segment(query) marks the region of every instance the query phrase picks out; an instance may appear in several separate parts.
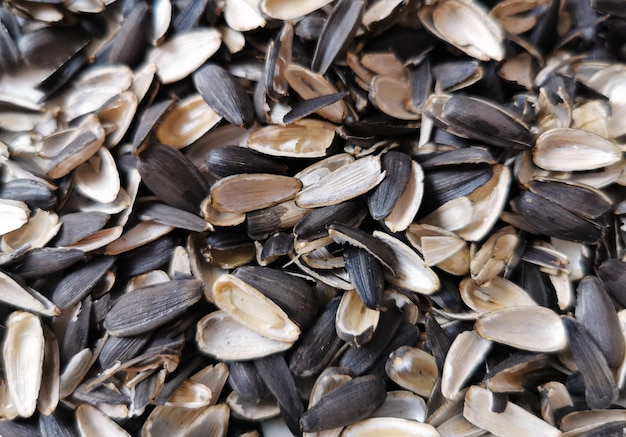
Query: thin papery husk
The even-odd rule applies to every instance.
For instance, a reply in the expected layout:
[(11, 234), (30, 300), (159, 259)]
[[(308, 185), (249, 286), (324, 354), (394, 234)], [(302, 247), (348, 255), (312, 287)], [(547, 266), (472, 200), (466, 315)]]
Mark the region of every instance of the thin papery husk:
[(279, 306), (266, 297), (256, 289), (240, 279), (232, 275), (223, 275), (214, 283), (213, 298), (216, 305), (243, 325), (259, 334), (274, 340), (286, 343), (294, 343), (300, 335), (300, 329)]
[(553, 311), (547, 308), (538, 306), (530, 306), (526, 307), (515, 307), (505, 308), (489, 312), (478, 319), (475, 326), (476, 332), (484, 338), (524, 350), (540, 352), (558, 352), (564, 350), (568, 344), (566, 332), (560, 317)]
[(163, 84), (167, 84), (176, 82), (190, 75), (208, 59), (219, 49), (221, 42), (221, 34), (217, 29), (207, 28), (202, 29), (197, 29), (176, 35), (169, 40), (153, 49), (148, 56), (148, 62), (154, 63), (157, 68), (157, 72)]
[(453, 45), (470, 56), (485, 61), (493, 60), (500, 61), (504, 58), (505, 54), (503, 43), (504, 35), (499, 23), (494, 20), (480, 7), (476, 3), (466, 0), (443, 0), (420, 8), (418, 15), (423, 25), (437, 37)]
[(335, 126), (328, 122), (312, 119), (303, 119), (285, 126), (275, 125), (266, 126), (252, 133), (248, 139), (248, 147), (259, 152), (273, 156), (301, 158), (313, 158), (325, 156), (327, 150), (331, 145), (335, 135)]
[(622, 157), (622, 151), (614, 143), (595, 134), (578, 129), (566, 128), (550, 129), (537, 138), (536, 144), (533, 150), (533, 160), (536, 165), (546, 170), (557, 171), (587, 171), (609, 166), (618, 162)]

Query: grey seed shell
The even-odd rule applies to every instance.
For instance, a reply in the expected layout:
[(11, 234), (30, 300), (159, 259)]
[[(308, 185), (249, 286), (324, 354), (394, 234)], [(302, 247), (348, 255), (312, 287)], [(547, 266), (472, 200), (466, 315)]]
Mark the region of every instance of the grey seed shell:
[(210, 188), (205, 178), (193, 164), (180, 151), (165, 145), (154, 143), (140, 153), (137, 168), (145, 185), (164, 202), (174, 207), (193, 213), (198, 213), (202, 202), (209, 194)]
[(361, 0), (341, 0), (336, 5), (326, 21), (320, 35), (313, 58), (312, 65), (312, 70), (316, 71), (321, 74), (324, 74), (338, 55), (350, 44), (358, 29), (365, 6), (365, 2)]
[(197, 90), (210, 107), (231, 123), (238, 126), (251, 127), (254, 121), (254, 112), (252, 103), (245, 90), (242, 85), (225, 70), (217, 65), (213, 64), (208, 64), (203, 67), (193, 74), (193, 78), (194, 84)]
[(387, 395), (384, 383), (378, 376), (372, 375), (358, 377), (346, 382), (330, 392), (317, 403), (303, 414), (299, 424), (305, 432), (313, 432), (342, 427), (350, 424), (368, 416), (376, 410), (384, 401)]
[(152, 333), (148, 333), (132, 337), (109, 337), (102, 348), (98, 357), (98, 361), (103, 369), (107, 369), (113, 366), (116, 361), (123, 363), (136, 356), (147, 343)]
[(602, 263), (598, 269), (598, 275), (611, 294), (622, 306), (626, 306), (626, 289), (623, 284), (626, 284), (626, 262), (615, 259), (611, 259)]
[(377, 259), (366, 250), (361, 248), (348, 245), (344, 249), (345, 268), (355, 289), (366, 306), (371, 309), (380, 309), (383, 305), (383, 295), (385, 283), (382, 265)]
[(339, 363), (340, 366), (348, 368), (356, 375), (361, 375), (368, 371), (375, 363), (377, 359), (394, 337), (400, 325), (402, 319), (399, 310), (394, 307), (382, 313), (379, 320), (378, 324), (370, 341), (358, 347), (352, 344), (341, 357)]
[(207, 230), (207, 222), (202, 218), (195, 214), (163, 204), (157, 203), (152, 203), (140, 209), (138, 216), (143, 220), (149, 220), (166, 225), (195, 232), (202, 232)]
[(55, 206), (57, 202), (56, 196), (49, 186), (40, 181), (29, 179), (14, 179), (0, 185), (0, 198), (21, 201), (25, 203), (32, 209), (37, 208), (49, 210)]
[(29, 252), (11, 272), (26, 278), (39, 277), (62, 270), (82, 260), (86, 256), (83, 251), (76, 249), (64, 248), (45, 247), (34, 249)]
[(56, 413), (49, 415), (39, 415), (39, 430), (43, 437), (75, 437), (75, 430), (68, 424), (68, 421), (62, 418), (57, 414)]
[(277, 400), (280, 406), (282, 416), (290, 430), (296, 435), (301, 431), (298, 422), (304, 410), (303, 404), (297, 389), (295, 382), (283, 355), (281, 354), (277, 354), (255, 360), (254, 364), (260, 377)]
[(269, 392), (265, 384), (259, 375), (253, 362), (249, 361), (234, 361), (229, 364), (229, 372), (228, 381), (233, 390), (240, 396), (245, 399), (250, 400), (256, 403), (260, 403), (265, 398)]
[(124, 64), (133, 67), (141, 61), (142, 57), (142, 53), (148, 42), (146, 36), (145, 29), (149, 19), (149, 6), (144, 2), (138, 2), (133, 8), (129, 15), (123, 20), (120, 28), (115, 35), (109, 54), (109, 62), (114, 65), (117, 64)]
[(585, 400), (590, 408), (607, 408), (618, 398), (618, 390), (612, 373), (604, 356), (593, 339), (579, 322), (570, 317), (565, 317), (563, 321), (568, 334), (570, 346), (573, 356), (585, 382)]
[(575, 316), (588, 333), (594, 340), (604, 355), (609, 366), (614, 368), (621, 364), (625, 350), (624, 340), (616, 310), (600, 280), (594, 276), (587, 276), (581, 280), (577, 288), (577, 300)]
[(515, 203), (518, 212), (527, 220), (539, 229), (544, 234), (549, 236), (571, 241), (587, 244), (593, 244), (601, 239), (604, 233), (602, 228), (569, 211), (562, 207), (528, 191), (524, 191)]
[(112, 266), (115, 261), (116, 257), (105, 257), (101, 256), (93, 259), (81, 267), (68, 274), (55, 288), (52, 293), (52, 300), (59, 308), (64, 310), (81, 301)]
[(391, 151), (382, 156), (382, 168), (386, 174), (385, 178), (373, 191), (368, 198), (368, 205), (371, 216), (376, 220), (384, 219), (390, 212), (404, 191), (408, 183), (411, 176), (411, 160), (409, 156), (399, 152)]
[(349, 200), (338, 204), (314, 209), (294, 226), (294, 234), (298, 240), (306, 241), (310, 241), (329, 236), (327, 226), (332, 223), (340, 223), (349, 226), (356, 226), (366, 217), (366, 212), (360, 200)]
[(335, 297), (326, 305), (321, 313), (307, 330), (302, 334), (297, 345), (292, 352), (289, 366), (294, 375), (301, 377), (305, 377), (312, 376), (318, 373), (328, 365), (344, 342), (337, 336), (335, 325), (335, 318), (340, 301), (340, 297)]
[(60, 216), (59, 220), (62, 224), (61, 228), (58, 233), (54, 241), (56, 246), (67, 246), (77, 242), (103, 228), (110, 218), (108, 214), (97, 212), (78, 212)]
[(128, 293), (120, 297), (113, 306), (104, 321), (104, 326), (112, 336), (131, 336), (141, 334), (152, 330), (174, 320), (182, 314), (202, 297), (202, 282), (197, 280), (179, 280), (147, 286)]
[(208, 152), (206, 156), (206, 167), (207, 171), (217, 178), (221, 178), (242, 173), (267, 173), (283, 175), (287, 174), (287, 165), (272, 158), (253, 151), (245, 147), (233, 146), (226, 146), (213, 149)]

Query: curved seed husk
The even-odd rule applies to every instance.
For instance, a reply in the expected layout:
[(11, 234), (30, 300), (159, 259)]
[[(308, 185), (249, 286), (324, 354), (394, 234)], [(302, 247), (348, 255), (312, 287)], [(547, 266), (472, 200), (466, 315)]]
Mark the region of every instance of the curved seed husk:
[(503, 43), (504, 35), (499, 23), (492, 18), (481, 8), (475, 3), (469, 0), (445, 0), (420, 8), (418, 15), (423, 25), (436, 36), (453, 45), (474, 58), (485, 61), (494, 60), (499, 61), (503, 59), (505, 55)]
[(592, 170), (611, 165), (619, 161), (622, 156), (622, 151), (614, 143), (595, 134), (578, 129), (566, 128), (548, 130), (538, 137), (533, 152), (533, 162), (543, 169), (555, 171), (579, 171)]
[(337, 204), (357, 197), (369, 191), (380, 183), (385, 176), (381, 166), (381, 161), (378, 155), (362, 158), (338, 168), (311, 185), (306, 186), (296, 197), (296, 202), (300, 207), (307, 208), (313, 208)]
[(105, 139), (105, 132), (98, 118), (94, 115), (90, 114), (85, 117), (64, 146), (62, 150), (55, 155), (50, 161), (46, 173), (51, 178), (60, 178), (64, 176), (94, 155), (104, 143)]
[[(324, 96), (333, 95), (338, 93), (337, 88), (321, 75), (314, 73), (307, 69), (297, 64), (289, 64), (284, 72), (284, 77), (291, 88), (293, 88), (300, 97), (306, 100), (310, 100)], [(341, 123), (348, 113), (347, 105), (343, 102), (339, 101), (316, 111), (316, 113), (334, 123)]]
[(409, 346), (402, 346), (390, 354), (385, 366), (385, 370), (387, 374), (392, 380), (403, 388), (411, 391), (423, 397), (429, 398), (439, 375), (435, 359), (432, 355), (420, 349)]
[(3, 235), (20, 228), (28, 222), (28, 218), (30, 211), (25, 203), (16, 200), (0, 199), (0, 224), (0, 235)]
[(370, 418), (362, 420), (346, 427), (341, 435), (347, 437), (373, 437), (385, 435), (386, 436), (404, 436), (437, 437), (441, 435), (432, 425), (402, 418), (388, 417), (378, 417), (376, 418)]
[(392, 233), (400, 232), (406, 230), (413, 220), (421, 205), (424, 192), (424, 174), (422, 169), (416, 161), (411, 161), (411, 174), (407, 184), (404, 190), (388, 214), (384, 219), (384, 223)]
[(219, 48), (221, 43), (221, 35), (218, 30), (209, 28), (201, 29), (197, 29), (176, 35), (169, 40), (153, 49), (148, 56), (148, 62), (154, 63), (157, 67), (157, 72), (163, 84), (169, 84), (180, 80), (191, 74), (216, 52)]
[(205, 134), (222, 120), (222, 116), (212, 109), (199, 94), (193, 94), (188, 97), (178, 102), (172, 107), (162, 108), (168, 111), (159, 120), (156, 130), (156, 136), (160, 143), (179, 149), (188, 146), (197, 140)]
[(96, 437), (104, 434), (113, 437), (130, 437), (130, 435), (114, 421), (99, 410), (89, 404), (80, 404), (76, 410), (76, 420), (78, 429), (83, 437)]
[(34, 414), (42, 381), (45, 345), (44, 334), (41, 322), (37, 316), (27, 312), (18, 311), (11, 313), (6, 323), (6, 333), (3, 346), (3, 358), (7, 387), (18, 414), (23, 417), (29, 417)]
[(230, 75), (227, 71), (215, 64), (207, 64), (196, 72), (193, 76), (194, 85), (205, 101), (214, 111), (222, 116), (232, 124), (238, 126), (251, 127), (254, 122), (254, 112), (252, 103), (243, 86)]
[(141, 334), (152, 330), (174, 320), (182, 314), (202, 297), (202, 282), (197, 280), (175, 280), (167, 282), (148, 286), (134, 290), (120, 297), (113, 306), (104, 320), (104, 326), (111, 335), (118, 336), (129, 336)]
[(9, 276), (0, 271), (0, 300), (6, 304), (11, 305), (47, 316), (57, 316), (62, 313), (55, 305), (44, 296), (32, 289), (23, 287)]
[(266, 126), (252, 133), (248, 139), (248, 147), (261, 153), (272, 156), (303, 158), (325, 157), (327, 150), (331, 145), (335, 136), (335, 126), (328, 122), (312, 119), (303, 119), (285, 126), (273, 125)]
[(496, 310), (483, 315), (476, 321), (475, 330), (483, 338), (524, 350), (540, 352), (560, 352), (567, 346), (567, 336), (561, 319), (555, 312), (547, 308), (538, 306), (530, 307), (513, 307)]
[(260, 0), (260, 8), (263, 13), (271, 18), (283, 20), (291, 20), (308, 14), (332, 2), (332, 0), (306, 0), (300, 1), (296, 4), (288, 0)]
[(259, 174), (238, 174), (221, 179), (211, 188), (211, 202), (213, 207), (221, 213), (243, 213), (270, 207), (293, 198), (300, 190), (302, 186), (300, 180), (292, 177), (261, 173)]
[(474, 331), (464, 331), (457, 336), (452, 343), (445, 359), (441, 377), (441, 392), (444, 397), (449, 400), (453, 400), (458, 398), (463, 388), (473, 373), (484, 361), (493, 344), (492, 342), (481, 337)]
[(537, 304), (527, 292), (516, 284), (501, 277), (494, 277), (491, 281), (481, 286), (470, 278), (466, 278), (462, 280), (459, 286), (461, 298), (466, 305), (479, 313), (488, 313), (495, 310), (512, 307), (518, 307), (537, 306)]
[(469, 421), (480, 428), (484, 429), (497, 435), (505, 435), (514, 437), (539, 434), (548, 437), (557, 437), (561, 436), (561, 431), (545, 422), (526, 410), (508, 401), (502, 412), (495, 412), (486, 406), (494, 404), (493, 396), (488, 390), (478, 386), (472, 386), (468, 390), (465, 396), (465, 401), (463, 411), (463, 416)]
[(268, 268), (251, 266), (245, 266), (239, 268), (233, 272), (233, 275), (247, 283), (262, 293), (283, 309), (287, 315), (303, 329), (307, 328), (311, 323), (316, 315), (317, 311), (317, 296), (311, 287), (301, 279), (297, 277), (278, 270)]
[(410, 247), (398, 239), (380, 231), (375, 231), (374, 236), (381, 240), (393, 253), (396, 264), (396, 274), (392, 275), (385, 271), (387, 281), (401, 288), (415, 292), (428, 295), (436, 292), (440, 286), (440, 282), (438, 277)]
[(386, 397), (387, 393), (381, 379), (373, 374), (355, 378), (343, 384), (331, 391), (321, 400), (303, 414), (300, 420), (300, 425), (303, 431), (308, 432), (320, 431), (344, 426), (366, 417), (373, 412), (382, 404)]
[(121, 187), (119, 174), (113, 157), (107, 148), (101, 147), (91, 159), (77, 167), (74, 173), (74, 177), (76, 184), (76, 188), (84, 195), (98, 202), (105, 203), (113, 202), (117, 197)]
[(370, 418), (381, 417), (391, 417), (400, 418), (422, 423), (426, 421), (426, 403), (423, 398), (405, 390), (389, 391), (385, 400), (377, 410), (369, 416)]
[(421, 117), (420, 113), (415, 112), (409, 108), (410, 104), (411, 89), (410, 84), (404, 77), (400, 78), (389, 75), (378, 75), (371, 81), (369, 97), (380, 111), (389, 116), (401, 120), (419, 120)]
[(283, 342), (265, 337), (242, 325), (224, 311), (214, 311), (200, 320), (197, 325), (196, 341), (200, 350), (220, 360), (250, 360), (284, 351), (290, 348), (294, 344), (290, 342)]
[(213, 292), (213, 298), (216, 305), (222, 310), (226, 312), (241, 324), (263, 336), (286, 343), (294, 343), (300, 335), (300, 329), (279, 306), (252, 286), (233, 275), (223, 275), (214, 283)]
[(368, 308), (364, 303), (357, 292), (353, 290), (347, 290), (342, 296), (336, 314), (335, 325), (337, 335), (346, 342), (351, 342), (358, 346), (365, 344), (372, 338), (373, 334), (377, 327), (380, 315), (380, 311)]

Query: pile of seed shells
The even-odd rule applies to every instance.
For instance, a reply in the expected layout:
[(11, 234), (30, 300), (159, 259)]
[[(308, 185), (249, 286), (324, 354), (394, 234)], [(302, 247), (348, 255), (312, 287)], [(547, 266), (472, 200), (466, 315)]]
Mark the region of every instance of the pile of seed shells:
[(622, 436), (626, 424), (626, 9), (620, 0), (153, 0), (6, 0), (0, 7), (0, 435), (53, 437), (330, 436)]

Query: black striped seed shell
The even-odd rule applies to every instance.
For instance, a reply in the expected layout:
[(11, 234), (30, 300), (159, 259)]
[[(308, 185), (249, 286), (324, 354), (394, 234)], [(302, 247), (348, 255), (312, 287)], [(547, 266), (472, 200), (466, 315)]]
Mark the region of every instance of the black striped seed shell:
[(591, 336), (581, 324), (581, 323), (570, 317), (564, 317), (563, 322), (568, 334), (570, 347), (575, 361), (583, 377), (585, 388), (585, 399), (589, 408), (607, 408), (618, 398), (618, 388), (615, 382), (613, 375), (603, 354)]
[(625, 349), (624, 340), (616, 310), (600, 280), (594, 276), (587, 276), (580, 281), (577, 290), (577, 300), (575, 316), (588, 333), (594, 340), (604, 355), (609, 366), (614, 368), (621, 364)]
[(146, 148), (140, 153), (137, 168), (145, 185), (158, 197), (168, 205), (193, 213), (198, 213), (202, 202), (209, 194), (210, 188), (205, 178), (189, 159), (184, 156), (180, 151), (165, 145), (155, 143)]
[(250, 127), (254, 122), (254, 112), (252, 103), (243, 86), (225, 70), (216, 64), (208, 64), (203, 67), (193, 74), (193, 81), (196, 88), (208, 105), (219, 114), (231, 123), (238, 126)]
[(300, 423), (302, 430), (306, 432), (316, 432), (345, 426), (364, 418), (374, 412), (385, 400), (387, 393), (384, 383), (378, 376), (371, 375), (354, 378), (350, 381), (346, 382), (330, 392), (315, 405), (303, 414)]
[(202, 296), (202, 282), (197, 280), (178, 280), (152, 285), (137, 289), (120, 297), (113, 306), (104, 321), (104, 326), (111, 336), (130, 336), (137, 335), (147, 332), (171, 322), (184, 313), (189, 307), (197, 302)]
[(371, 216), (376, 220), (384, 219), (390, 212), (404, 191), (408, 183), (411, 176), (411, 160), (409, 156), (399, 152), (391, 151), (382, 156), (382, 168), (386, 173), (385, 179), (375, 188), (368, 198), (368, 205)]

